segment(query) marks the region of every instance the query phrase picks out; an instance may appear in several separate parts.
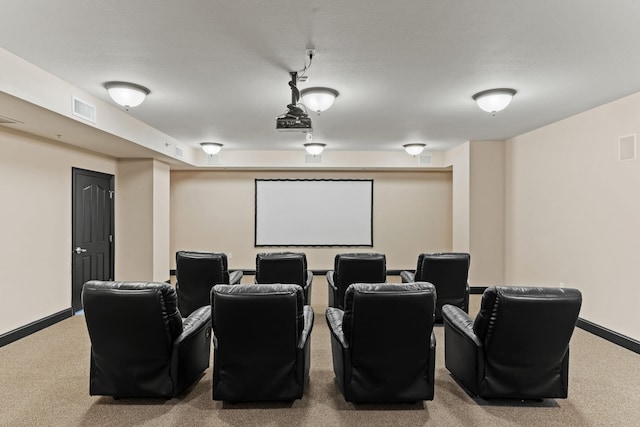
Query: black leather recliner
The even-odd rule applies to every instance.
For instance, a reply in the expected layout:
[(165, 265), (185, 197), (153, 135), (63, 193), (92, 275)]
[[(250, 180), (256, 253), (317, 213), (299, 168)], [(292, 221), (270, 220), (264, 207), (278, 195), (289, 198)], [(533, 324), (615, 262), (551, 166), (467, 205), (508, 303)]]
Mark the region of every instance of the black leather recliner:
[(470, 263), (470, 255), (467, 253), (434, 253), (432, 254), (424, 253), (419, 255), (416, 271), (413, 273), (409, 271), (402, 271), (400, 275), (403, 283), (409, 283), (422, 281), (431, 283), (435, 286), (438, 298), (436, 304), (436, 322), (442, 323), (442, 307), (446, 304), (455, 305), (468, 313), (470, 288), (468, 282), (468, 275)]
[(299, 252), (275, 252), (271, 253), (259, 253), (256, 257), (256, 267), (255, 284), (295, 284), (299, 285), (303, 288), (306, 305), (311, 305), (311, 289), (313, 277), (313, 272), (307, 269), (307, 263), (306, 254)]
[(105, 395), (117, 397), (162, 397), (169, 398), (177, 395), (200, 378), (209, 365), (211, 335), (210, 310), (209, 306), (202, 307), (183, 320), (177, 308), (176, 290), (167, 283), (150, 283), (89, 281), (83, 285), (82, 298), (85, 317), (91, 343), (90, 372), (90, 395)]
[(344, 308), (344, 299), (346, 290), (351, 284), (358, 283), (386, 283), (386, 258), (384, 254), (372, 253), (344, 253), (342, 254), (337, 254), (334, 259), (334, 269), (327, 272), (326, 276), (328, 284), (328, 293), (329, 307), (333, 307)]
[(303, 304), (304, 298), (302, 286), (290, 284), (216, 285), (212, 291), (212, 319), (214, 350), (213, 400), (236, 401), (290, 401), (301, 398), (309, 380), (310, 358), (310, 336), (314, 319), (312, 307)]
[(490, 287), (484, 292), (479, 313), (474, 321), (458, 307), (446, 304), (443, 309), (445, 336), (445, 365), (455, 379), (472, 394), (484, 398), (510, 398), (525, 399), (566, 398), (568, 393), (569, 342), (575, 327), (582, 301), (581, 293), (577, 289), (562, 288), (507, 287)]
[(178, 296), (178, 306), (183, 316), (187, 316), (194, 311), (203, 306), (210, 306), (211, 288), (217, 284), (239, 284), (243, 275), (243, 271), (229, 271), (227, 257), (225, 253), (185, 251), (177, 251), (176, 256), (176, 288)]
[(396, 284), (353, 284), (346, 290), (345, 310), (329, 307), (325, 313), (330, 330), (334, 372), (338, 386), (347, 402), (412, 402), (434, 399), (435, 352), (436, 340), (433, 331), (436, 294), (433, 285), (426, 283)]

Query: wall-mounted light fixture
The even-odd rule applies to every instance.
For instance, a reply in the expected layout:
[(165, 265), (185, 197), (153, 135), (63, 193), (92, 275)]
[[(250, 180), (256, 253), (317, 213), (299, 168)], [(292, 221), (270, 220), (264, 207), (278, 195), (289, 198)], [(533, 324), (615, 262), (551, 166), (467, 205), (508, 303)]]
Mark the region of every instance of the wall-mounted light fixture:
[(208, 154), (209, 155), (213, 155), (218, 154), (223, 146), (224, 145), (220, 143), (210, 142), (204, 142), (200, 144), (204, 152)]
[(300, 91), (301, 100), (304, 105), (311, 110), (319, 114), (321, 112), (326, 110), (331, 107), (339, 93), (339, 92), (333, 89), (324, 87), (314, 87), (310, 88), (307, 88)]
[(492, 113), (493, 115), (497, 112), (502, 110), (508, 106), (516, 92), (514, 89), (506, 88), (501, 88), (497, 89), (491, 89), (479, 92), (472, 96), (472, 98), (482, 110)]
[(426, 146), (426, 144), (422, 143), (412, 143), (408, 144), (404, 144), (403, 146), (408, 155), (415, 156), (416, 156), (422, 153), (422, 152)]
[(139, 106), (150, 92), (150, 90), (143, 86), (131, 83), (114, 81), (105, 83), (104, 86), (107, 90), (110, 96), (114, 101), (128, 110), (129, 108)]

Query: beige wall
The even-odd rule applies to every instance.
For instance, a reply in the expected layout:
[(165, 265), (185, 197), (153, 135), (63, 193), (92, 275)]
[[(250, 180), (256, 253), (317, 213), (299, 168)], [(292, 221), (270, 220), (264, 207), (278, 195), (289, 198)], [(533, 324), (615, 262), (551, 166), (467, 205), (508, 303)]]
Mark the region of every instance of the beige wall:
[(504, 141), (472, 141), (460, 145), (446, 152), (444, 160), (446, 165), (452, 167), (453, 201), (452, 221), (453, 225), (452, 236), (452, 250), (458, 252), (467, 252), (471, 254), (471, 262), (469, 274), (469, 281), (472, 286), (502, 285), (504, 281), (504, 178)]
[(158, 281), (164, 281), (169, 279), (170, 259), (169, 251), (170, 245), (170, 170), (169, 165), (155, 160), (153, 166), (154, 174), (153, 191), (153, 280)]
[(5, 303), (0, 313), (0, 335), (71, 307), (71, 247), (72, 168), (77, 167), (111, 174), (115, 174), (116, 160), (81, 151), (47, 140), (16, 132), (0, 125), (0, 193), (3, 197), (0, 212), (0, 269), (2, 273), (1, 289), (2, 299)]
[[(171, 266), (175, 269), (175, 251), (182, 250), (218, 251), (231, 254), (230, 269), (255, 269), (255, 253), (268, 251), (303, 250), (307, 255), (311, 269), (332, 269), (335, 253), (357, 251), (386, 253), (387, 259), (387, 269), (414, 268), (418, 253), (451, 249), (452, 188), (451, 174), (446, 172), (246, 172), (172, 171), (171, 177)], [(275, 248), (254, 248), (254, 182), (256, 178), (333, 178), (374, 179), (374, 248)]]
[(470, 145), (469, 198), (469, 251), (472, 255), (469, 277), (471, 283), (476, 286), (504, 285), (504, 242), (505, 182), (504, 160), (505, 154), (505, 141), (472, 141)]
[(452, 165), (452, 204), (453, 208), (452, 213), (452, 250), (459, 252), (469, 252), (470, 222), (470, 143), (466, 142), (446, 152), (445, 159), (445, 165)]
[(516, 284), (557, 286), (561, 283), (581, 290), (583, 294), (581, 317), (640, 341), (640, 325), (636, 313), (640, 292), (637, 267), (640, 251), (640, 160), (618, 161), (618, 137), (640, 133), (640, 94), (636, 94), (517, 137), (507, 142), (506, 150), (506, 282)]
[(116, 280), (133, 281), (164, 281), (169, 279), (169, 168), (166, 164), (150, 159), (119, 160), (116, 181), (116, 245), (115, 276)]

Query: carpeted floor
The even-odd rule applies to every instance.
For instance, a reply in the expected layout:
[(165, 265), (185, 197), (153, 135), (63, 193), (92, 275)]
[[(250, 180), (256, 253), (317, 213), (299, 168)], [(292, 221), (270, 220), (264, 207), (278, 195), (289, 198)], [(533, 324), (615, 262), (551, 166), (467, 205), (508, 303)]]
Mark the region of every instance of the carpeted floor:
[[(417, 404), (378, 404), (356, 405), (345, 402), (334, 383), (331, 358), (329, 334), (324, 317), (326, 305), (326, 282), (321, 278), (314, 278), (313, 301), (316, 316), (312, 339), (310, 384), (303, 399), (290, 403), (229, 404), (211, 400), (212, 367), (207, 370), (201, 380), (184, 394), (171, 400), (131, 399), (114, 400), (109, 397), (93, 397), (88, 394), (89, 357), (90, 345), (83, 316), (76, 316), (0, 349), (0, 426), (7, 426), (194, 426), (205, 425), (228, 426), (411, 426), (428, 425), (443, 426), (640, 426), (640, 356), (577, 328), (571, 343), (569, 398), (536, 402), (486, 401), (469, 397), (452, 378), (444, 366), (444, 348), (443, 327), (436, 326), (437, 346), (435, 399)], [(481, 296), (472, 295), (470, 313), (477, 313)]]

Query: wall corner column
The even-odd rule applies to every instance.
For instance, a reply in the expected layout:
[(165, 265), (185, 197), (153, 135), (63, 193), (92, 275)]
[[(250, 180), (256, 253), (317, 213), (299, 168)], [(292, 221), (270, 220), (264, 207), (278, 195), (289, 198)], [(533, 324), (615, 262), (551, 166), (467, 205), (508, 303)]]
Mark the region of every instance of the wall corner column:
[(504, 284), (505, 266), (505, 141), (469, 141), (445, 152), (445, 163), (453, 168), (453, 190), (452, 252), (467, 252), (471, 254), (471, 263), (469, 280), (472, 285), (481, 286), (500, 285)]
[(169, 279), (170, 220), (170, 169), (167, 164), (151, 159), (123, 159), (118, 162), (116, 181), (115, 215), (116, 219), (116, 240), (115, 279), (121, 281), (151, 281), (162, 282)]

